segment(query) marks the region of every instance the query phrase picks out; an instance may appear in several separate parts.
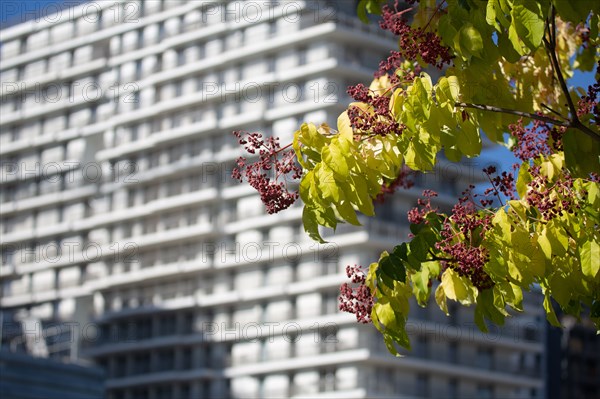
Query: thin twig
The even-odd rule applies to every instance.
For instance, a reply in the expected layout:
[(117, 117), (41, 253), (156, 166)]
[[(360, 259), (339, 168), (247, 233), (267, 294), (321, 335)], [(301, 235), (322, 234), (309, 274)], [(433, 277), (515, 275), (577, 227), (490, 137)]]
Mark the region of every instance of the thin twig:
[(429, 254), (433, 257), (430, 259), (426, 259), (425, 262), (432, 261), (443, 261), (452, 262), (456, 262), (456, 259), (452, 258), (444, 258), (436, 256), (431, 250), (432, 249), (428, 249)]
[(547, 105), (543, 103), (540, 103), (541, 106), (547, 110), (553, 113), (562, 119), (568, 121), (568, 118), (565, 117), (557, 111), (553, 109)]
[(502, 207), (506, 206), (505, 205), (501, 198), (500, 194), (491, 178), (491, 177), (486, 171), (486, 176), (492, 187), (494, 191), (495, 195), (498, 199)]
[(434, 17), (441, 8), (441, 7), (445, 2), (447, 0), (442, 0), (436, 8), (434, 12), (431, 16), (426, 24), (423, 28), (423, 32), (425, 32), (432, 21)]

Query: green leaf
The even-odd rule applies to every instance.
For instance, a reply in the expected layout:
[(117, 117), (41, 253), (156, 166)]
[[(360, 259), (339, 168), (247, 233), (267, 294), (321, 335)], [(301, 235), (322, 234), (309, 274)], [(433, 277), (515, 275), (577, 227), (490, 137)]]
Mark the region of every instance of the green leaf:
[(333, 171), (325, 164), (321, 164), (321, 166), (317, 171), (318, 186), (325, 199), (328, 199), (336, 203), (340, 201), (340, 191), (338, 186), (334, 177)]
[(432, 245), (429, 244), (426, 235), (433, 236), (435, 241), (435, 235), (430, 232), (424, 232), (420, 234), (417, 234), (409, 244), (410, 251), (415, 257), (421, 261), (425, 261), (428, 256), (428, 252)]
[(382, 0), (369, 0), (368, 2), (367, 0), (366, 8), (368, 13), (373, 14), (380, 15), (381, 13), (381, 6)]
[(393, 279), (400, 282), (404, 283), (406, 280), (406, 270), (402, 260), (398, 257), (393, 254), (388, 254), (384, 251), (385, 257), (382, 253), (382, 257), (379, 262), (381, 271), (386, 274)]
[(346, 155), (342, 153), (340, 146), (338, 144), (337, 140), (332, 140), (331, 144), (322, 148), (321, 155), (324, 163), (331, 168), (331, 169), (335, 174), (337, 179), (343, 180), (347, 179), (349, 175), (349, 171), (348, 164), (346, 160)]
[(556, 255), (561, 256), (565, 254), (567, 250), (568, 246), (568, 237), (565, 232), (564, 229), (559, 226), (557, 226), (554, 220), (551, 220), (542, 231), (540, 236), (543, 237), (545, 236), (549, 243), (552, 249), (552, 253)]
[(506, 28), (509, 26), (510, 22), (506, 17), (501, 5), (501, 0), (489, 0), (487, 4), (486, 11), (486, 21), (489, 25), (494, 26), (497, 31), (501, 31), (500, 25), (495, 21), (499, 21), (502, 27)]
[[(511, 62), (515, 62), (523, 55), (527, 54), (527, 50), (524, 46), (520, 37), (517, 31), (514, 22), (508, 27), (508, 38), (512, 46), (513, 50), (517, 53), (519, 57), (514, 61), (511, 60)], [(502, 54), (506, 57), (505, 53), (511, 56), (509, 52), (505, 52), (500, 49)]]
[(322, 226), (331, 228), (335, 230), (337, 226), (337, 219), (335, 213), (331, 207), (321, 209), (317, 209), (316, 216), (316, 220), (318, 224)]
[(566, 308), (571, 300), (572, 289), (569, 283), (567, 276), (562, 274), (564, 273), (560, 270), (557, 270), (551, 277), (549, 280), (550, 291), (553, 298), (558, 302), (561, 307)]
[(335, 204), (336, 209), (342, 218), (346, 221), (354, 225), (359, 226), (361, 225), (352, 206), (348, 200), (341, 201), (343, 202)]
[(479, 135), (478, 128), (470, 121), (466, 121), (460, 124), (461, 128), (461, 132), (457, 132), (457, 146), (460, 151), (465, 155), (469, 157), (477, 156), (481, 153), (482, 145), (481, 136)]
[(342, 138), (351, 142), (353, 141), (353, 132), (347, 110), (339, 115), (337, 121), (337, 125), (339, 134)]
[(441, 16), (438, 26), (438, 33), (444, 43), (448, 46), (452, 46), (455, 41), (455, 39), (458, 34), (458, 30), (453, 26), (451, 17), (447, 14)]
[(516, 184), (517, 194), (522, 198), (524, 198), (527, 192), (528, 184), (532, 181), (532, 177), (529, 171), (529, 163), (523, 162), (520, 167)]
[(410, 141), (404, 155), (406, 165), (413, 170), (426, 171), (433, 169), (435, 162), (438, 147), (432, 142), (430, 134), (425, 129), (420, 129), (418, 139), (415, 137)]
[(512, 23), (511, 28), (513, 25), (518, 36), (528, 48), (532, 51), (536, 49), (540, 46), (544, 34), (545, 24), (545, 17), (541, 6), (539, 2), (534, 0), (515, 0), (512, 11), (511, 10)]
[(487, 333), (488, 331), (487, 324), (486, 326), (484, 312), (482, 304), (478, 303), (475, 309), (474, 315), (474, 319), (475, 323), (481, 332)]
[(436, 302), (441, 310), (447, 315), (449, 315), (445, 291), (444, 290), (443, 285), (440, 284), (436, 289), (435, 294), (435, 298)]
[(301, 200), (306, 204), (312, 203), (310, 196), (310, 187), (311, 183), (314, 184), (314, 171), (310, 170), (302, 176), (299, 186), (299, 192)]
[(600, 269), (600, 246), (598, 242), (592, 241), (587, 241), (579, 246), (578, 250), (583, 274), (589, 277), (594, 278), (598, 278), (598, 273)]
[(511, 299), (506, 301), (513, 307), (513, 309), (520, 311), (523, 311), (522, 303), (523, 301), (523, 293), (521, 288), (517, 285), (510, 283), (508, 283), (512, 291), (512, 297)]
[(457, 76), (450, 76), (442, 77), (438, 82), (435, 87), (436, 99), (441, 106), (447, 106), (451, 109), (454, 109), (454, 105), (458, 100), (460, 96), (460, 85)]
[(572, 22), (575, 26), (581, 22), (585, 22), (592, 8), (598, 8), (594, 1), (586, 0), (553, 0), (552, 2), (558, 14), (564, 20)]
[(537, 241), (540, 248), (545, 257), (549, 260), (551, 259), (552, 255), (552, 247), (550, 243), (550, 242), (545, 234), (541, 234), (538, 238)]
[(575, 129), (568, 129), (562, 139), (565, 156), (565, 162), (569, 170), (573, 173), (575, 177), (588, 177), (590, 173), (600, 173), (600, 142), (589, 137), (583, 133)]
[(447, 297), (451, 299), (459, 302), (464, 305), (469, 305), (474, 303), (477, 293), (476, 289), (468, 279), (459, 275), (451, 269), (447, 268), (442, 275), (442, 284)]
[(547, 319), (550, 323), (552, 325), (556, 327), (561, 327), (560, 323), (557, 318), (556, 314), (552, 305), (550, 297), (547, 290), (546, 289), (544, 296), (543, 306), (546, 312), (546, 315)]
[(508, 33), (498, 33), (498, 48), (500, 53), (508, 62), (512, 63), (516, 63), (520, 58), (523, 53), (521, 42), (519, 40), (516, 31), (512, 25), (509, 28)]
[(459, 32), (460, 38), (460, 45), (461, 49), (468, 51), (469, 54), (480, 58), (483, 48), (483, 40), (480, 33), (471, 23), (468, 22), (463, 25)]
[(366, 7), (370, 0), (360, 0), (357, 7), (357, 14), (359, 18), (363, 23), (368, 24), (369, 20), (367, 15), (367, 11)]
[(374, 216), (374, 209), (372, 200), (369, 195), (367, 184), (365, 180), (362, 176), (358, 175), (354, 175), (350, 178), (352, 183), (351, 186), (351, 190), (348, 194), (347, 198), (349, 198), (354, 205), (356, 205), (359, 211), (368, 216)]
[(595, 208), (600, 208), (600, 184), (597, 182), (589, 182), (585, 184), (584, 183), (584, 188), (587, 192), (588, 193), (587, 198), (587, 203), (594, 207)]
[(418, 125), (424, 122), (429, 118), (431, 103), (431, 79), (427, 74), (423, 73), (422, 76), (415, 79), (412, 86), (409, 87), (407, 91), (407, 98), (404, 104), (404, 114), (406, 117), (405, 123), (416, 130)]
[(531, 245), (529, 246), (530, 250), (530, 261), (527, 268), (531, 271), (534, 276), (540, 278), (545, 275), (546, 267), (546, 260), (547, 258), (545, 253), (537, 250), (537, 246), (532, 237), (531, 241)]
[(303, 220), (304, 229), (311, 239), (320, 243), (326, 243), (321, 236), (318, 229), (319, 226), (317, 222), (317, 211), (313, 208), (306, 205), (303, 209), (302, 222)]
[(422, 269), (411, 275), (411, 280), (413, 284), (413, 292), (417, 301), (419, 305), (425, 307), (428, 301), (430, 293), (429, 281), (429, 270), (423, 266)]

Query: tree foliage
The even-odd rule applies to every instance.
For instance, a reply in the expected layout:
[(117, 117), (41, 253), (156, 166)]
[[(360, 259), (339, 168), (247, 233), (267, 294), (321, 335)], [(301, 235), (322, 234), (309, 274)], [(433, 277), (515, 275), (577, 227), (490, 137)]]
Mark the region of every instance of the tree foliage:
[[(383, 60), (369, 88), (359, 84), (348, 90), (355, 101), (339, 116), (336, 128), (304, 122), (288, 147), (266, 146), (260, 135), (251, 145), (238, 133), (247, 149), (261, 153), (250, 174), (245, 158), (240, 159), (236, 177), (255, 181), (262, 178), (260, 191), (281, 193), (287, 207), (295, 193), (278, 179), (290, 171), (293, 154), (300, 167), (298, 194), (303, 203), (303, 226), (311, 238), (322, 243), (319, 226), (334, 229), (340, 223), (359, 225), (358, 213), (374, 217), (374, 200), (405, 182), (406, 168), (423, 172), (432, 171), (441, 154), (451, 162), (480, 155), (484, 136), (495, 144), (508, 146), (520, 160), (513, 172), (485, 168), (491, 186), (482, 194), (475, 194), (470, 186), (448, 215), (432, 207), (431, 200), (436, 194), (428, 190), (409, 215), (412, 238), (385, 253), (364, 272), (349, 267), (349, 274), (358, 288), (346, 284), (342, 289), (341, 308), (356, 313), (360, 321), (374, 323), (392, 353), (398, 354), (396, 345), (411, 347), (404, 327), (409, 313), (409, 300), (413, 295), (420, 306), (426, 306), (431, 295), (447, 315), (449, 299), (475, 308), (475, 322), (482, 331), (487, 331), (486, 320), (502, 326), (510, 308), (521, 312), (523, 291), (541, 287), (548, 322), (559, 325), (552, 303), (556, 302), (563, 312), (577, 317), (587, 311), (600, 331), (600, 185), (600, 141), (598, 100), (600, 3), (588, 1), (544, 0), (412, 0), (403, 8), (384, 6), (381, 0), (361, 0), (357, 14), (366, 21), (368, 13), (381, 14), (381, 27), (398, 35), (399, 47)], [(568, 88), (566, 81), (576, 71), (596, 70), (596, 82), (587, 88)], [(424, 69), (428, 67), (441, 70), (436, 82)], [(282, 153), (286, 162), (270, 161)]]

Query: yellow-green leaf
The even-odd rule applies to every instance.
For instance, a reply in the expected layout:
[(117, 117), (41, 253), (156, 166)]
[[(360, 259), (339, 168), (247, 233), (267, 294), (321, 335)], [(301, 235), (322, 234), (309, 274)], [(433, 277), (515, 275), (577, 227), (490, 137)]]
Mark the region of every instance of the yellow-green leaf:
[(443, 286), (443, 285), (440, 284), (436, 289), (435, 294), (435, 298), (436, 302), (442, 311), (447, 315), (449, 315), (447, 303), (446, 296)]
[(483, 40), (480, 33), (471, 23), (467, 22), (463, 26), (460, 30), (459, 34), (460, 36), (460, 43), (461, 49), (466, 50), (471, 55), (479, 57), (481, 55), (483, 48)]
[(594, 278), (598, 277), (598, 273), (600, 269), (600, 246), (598, 242), (592, 241), (587, 241), (579, 246), (579, 255), (581, 262), (582, 271), (585, 275), (589, 277)]
[(349, 170), (348, 165), (346, 159), (347, 154), (343, 154), (341, 149), (336, 140), (332, 140), (331, 144), (328, 146), (324, 146), (322, 150), (321, 155), (324, 163), (331, 168), (338, 178), (344, 180), (348, 178), (349, 174)]
[(337, 122), (338, 131), (340, 136), (345, 139), (351, 142), (353, 141), (353, 131), (347, 111), (345, 111), (339, 115)]
[(443, 289), (447, 297), (451, 299), (459, 302), (464, 305), (468, 305), (473, 304), (477, 294), (477, 290), (467, 278), (460, 276), (450, 268), (447, 268), (442, 275), (442, 281)]
[(544, 34), (545, 24), (545, 17), (540, 3), (535, 0), (515, 0), (512, 11), (511, 10), (512, 23), (518, 36), (530, 50), (535, 50), (541, 43)]

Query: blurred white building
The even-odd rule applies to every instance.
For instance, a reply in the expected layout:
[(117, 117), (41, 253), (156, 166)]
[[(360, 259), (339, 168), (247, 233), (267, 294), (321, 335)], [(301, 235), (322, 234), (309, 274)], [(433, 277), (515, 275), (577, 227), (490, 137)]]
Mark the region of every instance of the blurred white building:
[(288, 140), (302, 121), (334, 122), (347, 103), (346, 86), (369, 81), (380, 60), (396, 44), (373, 24), (366, 26), (350, 15), (356, 4), (345, 0), (330, 9), (325, 2), (281, 1), (252, 1), (242, 2), (161, 0), (92, 2), (3, 30), (1, 34), (0, 152), (2, 167), (0, 186), (2, 266), (0, 270), (3, 348), (23, 349), (42, 357), (91, 358), (106, 369), (109, 398), (136, 398), (378, 397), (485, 398), (542, 397), (543, 316), (535, 314), (513, 320), (512, 324), (485, 337), (477, 333), (470, 312), (460, 308), (449, 319), (435, 308), (415, 310), (409, 326), (414, 348), (410, 356), (400, 359), (390, 356), (373, 327), (357, 325), (352, 315), (338, 313), (337, 295), (347, 263), (366, 265), (407, 236), (406, 214), (424, 187), (434, 187), (450, 202), (473, 178), (477, 166), (444, 165), (434, 174), (418, 179), (417, 186), (378, 208), (379, 219), (366, 221), (364, 229), (339, 228), (330, 245), (316, 246), (301, 229), (301, 204), (269, 218), (253, 189), (230, 179), (231, 167), (241, 152), (230, 131), (240, 129), (273, 134)]

